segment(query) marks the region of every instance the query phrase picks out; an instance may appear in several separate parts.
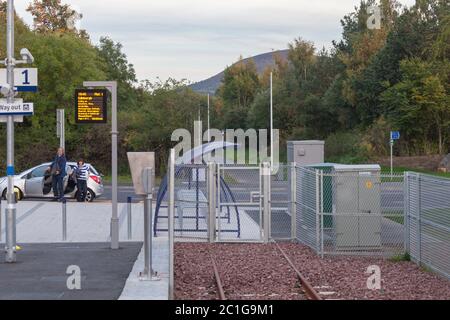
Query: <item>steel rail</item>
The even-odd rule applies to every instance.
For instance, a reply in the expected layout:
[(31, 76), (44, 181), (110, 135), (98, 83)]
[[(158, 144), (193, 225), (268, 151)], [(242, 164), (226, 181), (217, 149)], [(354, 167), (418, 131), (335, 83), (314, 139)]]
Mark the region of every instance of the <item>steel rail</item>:
[(278, 249), (279, 250), (295, 272), (299, 280), (305, 291), (306, 296), (311, 300), (323, 300), (317, 292), (309, 282), (300, 272), (295, 266), (291, 260), (287, 255), (282, 249), (276, 241), (275, 243)]

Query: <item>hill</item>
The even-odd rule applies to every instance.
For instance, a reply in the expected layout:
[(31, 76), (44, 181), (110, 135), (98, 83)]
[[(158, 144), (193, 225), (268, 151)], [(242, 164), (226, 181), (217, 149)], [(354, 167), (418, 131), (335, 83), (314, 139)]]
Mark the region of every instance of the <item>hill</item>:
[[(214, 95), (216, 91), (220, 85), (224, 75), (224, 70), (214, 76), (202, 81), (190, 85), (190, 88), (199, 93), (204, 94), (208, 94)], [(274, 56), (277, 55), (286, 60), (288, 56), (288, 50), (278, 50), (280, 51), (275, 51), (258, 55), (245, 59), (244, 58), (244, 62), (252, 59), (256, 65), (257, 69), (260, 74), (269, 66), (274, 64)]]

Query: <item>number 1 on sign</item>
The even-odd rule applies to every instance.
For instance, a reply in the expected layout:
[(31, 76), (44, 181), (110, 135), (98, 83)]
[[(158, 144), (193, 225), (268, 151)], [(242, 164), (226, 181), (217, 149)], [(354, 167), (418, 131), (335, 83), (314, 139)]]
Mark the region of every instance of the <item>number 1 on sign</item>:
[(24, 79), (25, 79), (23, 83), (23, 85), (28, 85), (30, 84), (29, 79), (29, 71), (27, 70), (25, 70), (21, 73), (24, 75)]

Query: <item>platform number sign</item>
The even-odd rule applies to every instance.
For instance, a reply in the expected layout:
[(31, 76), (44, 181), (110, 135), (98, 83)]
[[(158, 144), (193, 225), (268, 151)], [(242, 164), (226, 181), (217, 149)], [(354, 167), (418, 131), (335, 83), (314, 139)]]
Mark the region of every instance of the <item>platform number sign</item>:
[[(18, 92), (36, 92), (38, 89), (38, 68), (14, 68), (14, 80), (15, 84), (14, 89)], [(7, 70), (3, 68), (0, 71), (0, 86), (7, 83)]]

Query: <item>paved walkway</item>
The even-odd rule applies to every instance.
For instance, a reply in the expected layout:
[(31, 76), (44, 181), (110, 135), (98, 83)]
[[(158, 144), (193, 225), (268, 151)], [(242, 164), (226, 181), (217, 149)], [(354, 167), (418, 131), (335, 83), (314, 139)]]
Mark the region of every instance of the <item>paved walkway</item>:
[[(108, 300), (117, 299), (120, 295), (138, 254), (141, 249), (141, 243), (123, 243), (120, 250), (111, 250), (108, 243), (61, 243), (59, 244), (27, 244), (20, 252), (18, 256), (18, 262), (14, 264), (7, 264), (0, 260), (0, 300), (7, 300), (57, 300), (61, 299), (102, 300)], [(81, 290), (68, 290), (67, 281), (71, 274), (66, 274), (68, 266), (79, 266), (81, 273)]]
[[(100, 252), (95, 251), (102, 249), (112, 254), (111, 258), (120, 260), (123, 252), (124, 263), (130, 259), (125, 250), (108, 250), (110, 237), (111, 203), (87, 203), (67, 202), (67, 241), (62, 244), (62, 207), (60, 203), (40, 201), (24, 201), (18, 203), (17, 218), (17, 242), (23, 249), (18, 252), (19, 262), (17, 266), (18, 274), (22, 273), (21, 265), (31, 268), (27, 272), (32, 272), (27, 281), (31, 284), (34, 280), (37, 287), (43, 286), (43, 299), (75, 299), (82, 298), (82, 292), (64, 296), (57, 296), (55, 291), (47, 282), (39, 280), (47, 267), (49, 279), (66, 279), (64, 272), (60, 275), (60, 269), (67, 263), (64, 259), (59, 262), (61, 251), (57, 248), (66, 248), (70, 253), (77, 251), (71, 260), (75, 265), (77, 261), (93, 260), (92, 266), (98, 268), (98, 273), (93, 273), (101, 285), (101, 269), (107, 270), (108, 264), (117, 264), (106, 255), (102, 259)], [(126, 249), (130, 246), (139, 248), (134, 251), (133, 264), (123, 270), (127, 269), (128, 276), (124, 278), (111, 278), (111, 289), (114, 294), (106, 296), (99, 293), (99, 299), (168, 299), (168, 261), (169, 255), (167, 237), (159, 237), (155, 239), (153, 249), (154, 268), (161, 276), (161, 281), (155, 282), (147, 282), (139, 281), (139, 272), (143, 270), (143, 254), (142, 250), (143, 232), (143, 203), (132, 203), (132, 237), (128, 241), (127, 226), (127, 204), (119, 204), (120, 238), (122, 248)], [(5, 235), (3, 214), (0, 232), (0, 247), (4, 246)], [(24, 286), (22, 295), (33, 298), (34, 290), (28, 291)], [(33, 267), (36, 263), (42, 270), (33, 274)], [(54, 262), (59, 269), (55, 269), (49, 264), (44, 264), (43, 261)], [(0, 288), (0, 299), (16, 299), (11, 296), (2, 296)], [(45, 252), (44, 247), (49, 249), (48, 255), (37, 253), (41, 250)], [(85, 299), (96, 299), (95, 295), (87, 294)], [(44, 260), (31, 258), (40, 255), (46, 256)], [(22, 278), (15, 277), (12, 283), (21, 282)], [(3, 287), (3, 278), (0, 274), (0, 281)], [(37, 293), (36, 300), (42, 296)], [(116, 272), (116, 268), (107, 272)], [(118, 286), (122, 289), (117, 294)], [(56, 250), (54, 254), (50, 254), (52, 250)], [(86, 257), (82, 254), (86, 250)], [(14, 266), (10, 270), (16, 270)], [(91, 264), (85, 268), (89, 269)]]

